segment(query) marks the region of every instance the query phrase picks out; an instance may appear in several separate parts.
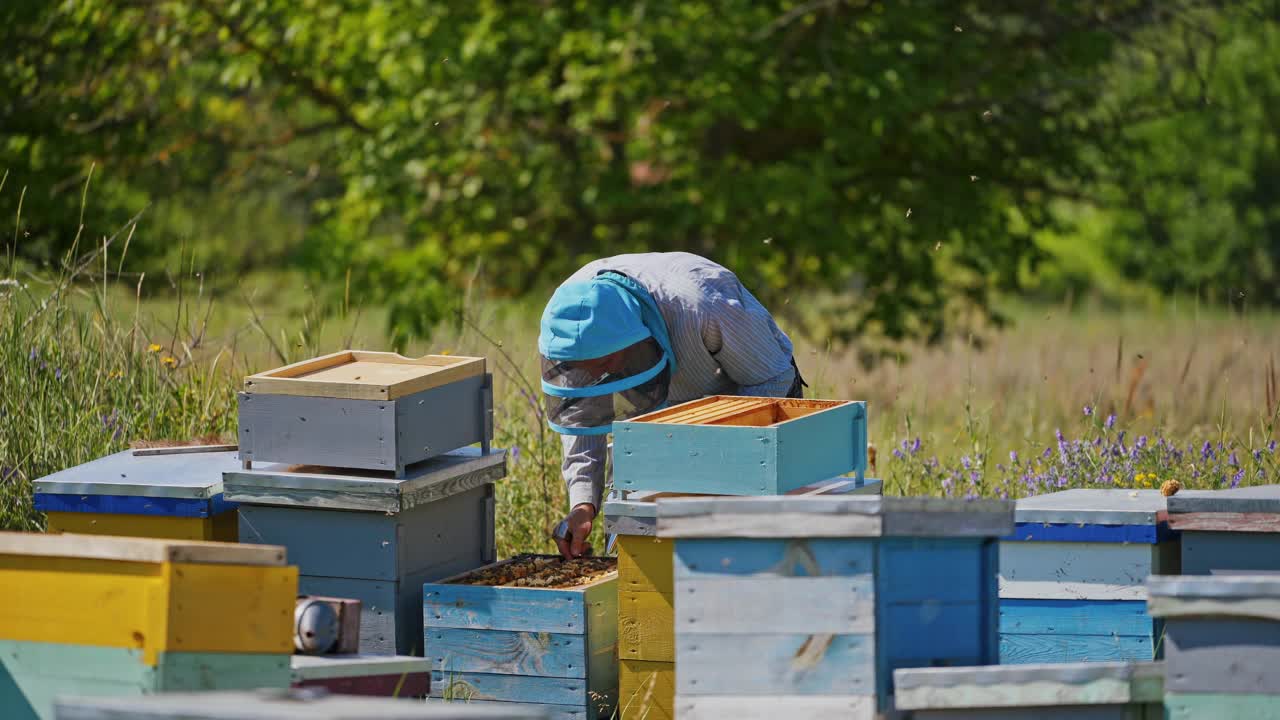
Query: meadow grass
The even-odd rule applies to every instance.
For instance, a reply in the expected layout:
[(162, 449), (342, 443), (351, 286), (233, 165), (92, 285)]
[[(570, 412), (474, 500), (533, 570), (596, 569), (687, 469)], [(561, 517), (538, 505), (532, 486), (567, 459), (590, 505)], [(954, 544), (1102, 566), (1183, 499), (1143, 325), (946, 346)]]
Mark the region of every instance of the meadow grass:
[[(1280, 348), (1275, 314), (1171, 304), (1161, 310), (1115, 310), (1096, 305), (1044, 307), (1014, 303), (1013, 327), (987, 336), (982, 346), (963, 338), (939, 347), (911, 347), (907, 354), (868, 370), (859, 366), (854, 349), (832, 349), (791, 330), (811, 397), (867, 400), (872, 444), (878, 449), (875, 472), (889, 493), (1017, 496), (1059, 487), (1089, 485), (1152, 486), (1153, 480), (1177, 479), (1190, 488), (1275, 481), (1276, 402), (1274, 358)], [(324, 306), (297, 277), (284, 273), (251, 277), (220, 288), (192, 269), (164, 279), (123, 283), (119, 269), (95, 270), (103, 259), (92, 253), (55, 276), (15, 273), (0, 290), (0, 528), (38, 529), (44, 520), (31, 506), (31, 480), (144, 440), (235, 439), (235, 391), (246, 374), (342, 348), (389, 349), (381, 312), (348, 300), (339, 307)], [(537, 388), (536, 332), (539, 301), (474, 301), (429, 339), (410, 343), (406, 355), (443, 352), (486, 356), (495, 378), (495, 443), (509, 451), (509, 476), (497, 487), (499, 555), (553, 550), (548, 531), (565, 511), (559, 439), (543, 422)], [(591, 544), (603, 547), (598, 528)]]

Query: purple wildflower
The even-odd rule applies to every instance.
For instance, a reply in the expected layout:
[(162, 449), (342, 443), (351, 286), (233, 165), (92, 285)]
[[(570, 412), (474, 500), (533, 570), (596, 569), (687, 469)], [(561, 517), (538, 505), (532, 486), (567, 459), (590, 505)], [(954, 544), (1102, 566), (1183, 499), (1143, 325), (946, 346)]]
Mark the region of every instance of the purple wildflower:
[(1241, 468), (1234, 476), (1231, 482), (1230, 488), (1235, 488), (1239, 486), (1244, 477), (1245, 471)]
[(961, 463), (964, 469), (967, 470), (971, 469), (972, 462), (969, 456), (966, 455), (961, 458)]
[(1239, 462), (1236, 451), (1233, 450), (1230, 456), (1228, 461), (1230, 466), (1238, 468), (1239, 466)]
[(919, 452), (922, 446), (921, 439), (917, 436), (912, 443), (910, 451), (913, 455)]
[(55, 380), (61, 381), (62, 377), (62, 373), (61, 368), (56, 368), (55, 371)]
[(1105, 422), (1105, 427), (1109, 429), (1113, 427), (1116, 421), (1116, 417), (1115, 414), (1109, 414)]
[(1252, 455), (1255, 462), (1261, 462), (1262, 454), (1261, 449), (1255, 449), (1252, 451)]
[(898, 459), (903, 459), (905, 457), (900, 449), (895, 448), (892, 452), (893, 456)]
[(38, 356), (38, 352), (36, 348), (32, 347), (29, 353), (29, 361), (34, 362)]
[(1086, 404), (1083, 408), (1083, 414), (1086, 416), (1093, 416), (1093, 408)]
[(1267, 446), (1268, 451), (1274, 453), (1276, 452), (1277, 444), (1276, 440), (1272, 439)]
[(1148, 437), (1145, 435), (1140, 435), (1135, 442), (1134, 449), (1140, 451), (1146, 449), (1148, 442)]
[(513, 445), (511, 452), (511, 460), (513, 465), (518, 463), (520, 456), (520, 449), (518, 445)]
[(1201, 449), (1201, 455), (1203, 459), (1207, 460), (1213, 457), (1214, 455), (1212, 444), (1206, 440)]
[(1011, 464), (1017, 465), (1019, 461), (1019, 457), (1017, 451), (1010, 451), (1009, 455)]

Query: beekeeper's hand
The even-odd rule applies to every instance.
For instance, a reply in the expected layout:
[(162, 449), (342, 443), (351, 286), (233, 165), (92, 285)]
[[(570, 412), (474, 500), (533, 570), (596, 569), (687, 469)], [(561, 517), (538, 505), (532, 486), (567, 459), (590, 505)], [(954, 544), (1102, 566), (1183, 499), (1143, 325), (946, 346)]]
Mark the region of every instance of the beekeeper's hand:
[(565, 526), (565, 537), (554, 537), (562, 556), (566, 559), (581, 557), (587, 550), (587, 539), (591, 532), (596, 512), (594, 505), (587, 503), (580, 503), (573, 508), (564, 520)]

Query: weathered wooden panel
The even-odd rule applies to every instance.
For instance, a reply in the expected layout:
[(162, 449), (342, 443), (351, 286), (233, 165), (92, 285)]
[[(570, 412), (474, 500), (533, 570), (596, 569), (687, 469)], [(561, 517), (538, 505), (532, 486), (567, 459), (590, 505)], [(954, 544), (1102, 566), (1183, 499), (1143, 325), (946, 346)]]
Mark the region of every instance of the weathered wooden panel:
[(334, 694), (403, 698), (424, 698), (429, 695), (430, 683), (430, 671), (421, 672), (324, 678), (295, 682), (293, 687), (306, 688), (322, 688)]
[(879, 716), (876, 709), (876, 697), (871, 695), (833, 696), (762, 697), (730, 696), (697, 696), (681, 697), (676, 700), (677, 716), (682, 720), (720, 720), (727, 717), (736, 720), (776, 720), (780, 718), (840, 718), (844, 720), (876, 720)]
[(166, 498), (209, 501), (222, 492), (222, 472), (238, 468), (237, 452), (229, 451), (151, 455), (138, 455), (127, 449), (35, 480), (33, 484), (35, 493), (83, 496), (133, 496), (157, 499)]
[(619, 662), (619, 716), (624, 720), (642, 718), (646, 720), (674, 720), (675, 676), (675, 666), (673, 662), (659, 662), (624, 659)]
[(479, 443), (487, 445), (493, 434), (491, 400), (491, 376), (484, 375), (457, 381), (431, 390), (396, 400), (396, 443), (398, 464), (404, 467), (449, 451)]
[[(855, 423), (865, 423), (866, 413), (864, 402), (827, 402), (817, 411), (767, 427), (670, 423), (672, 409), (614, 424), (614, 484), (620, 490), (665, 490), (692, 493), (736, 495), (773, 495), (853, 471), (861, 475), (865, 468), (866, 444), (855, 447)], [(694, 402), (744, 402), (742, 398), (712, 398)], [(680, 473), (670, 473), (670, 467), (680, 467)]]
[(1144, 583), (1147, 577), (1160, 570), (1158, 546), (1142, 544), (1027, 542), (1003, 542), (1000, 548), (1000, 598), (1048, 599), (1145, 600), (1146, 594)]
[(124, 562), (161, 563), (165, 562), (223, 564), (259, 566), (285, 566), (285, 548), (278, 546), (229, 544), (229, 543), (86, 535), (19, 532), (0, 532), (0, 554), (30, 557), (116, 560)]
[(202, 541), (236, 542), (238, 538), (237, 513), (233, 510), (210, 518), (157, 515), (127, 514), (109, 514), (82, 512), (46, 512), (48, 533), (71, 533)]
[(355, 350), (344, 350), (248, 376), (244, 381), (245, 389), (260, 393), (375, 400), (392, 400), (432, 388), (455, 382), (460, 379), (482, 375), (485, 371), (485, 358), (447, 355), (428, 355), (417, 358), (408, 358), (396, 353)]
[(403, 617), (397, 613), (397, 600), (400, 593), (400, 583), (387, 581), (318, 577), (302, 575), (299, 579), (299, 594), (357, 599), (361, 601), (359, 648), (361, 653), (385, 656), (414, 654), (414, 649), (421, 653), (422, 641), (421, 633), (414, 634), (414, 627), (421, 628), (421, 613), (415, 623), (412, 616)]
[(318, 655), (294, 655), (290, 658), (292, 681), (297, 683), (302, 681), (378, 675), (389, 675), (423, 673), (428, 673), (431, 668), (429, 660), (421, 657), (401, 656), (383, 656), (358, 653), (352, 654)]
[(1147, 604), (1141, 601), (1042, 600), (1004, 599), (1000, 601), (1000, 633), (1034, 635), (1043, 634), (1122, 636), (1152, 637), (1155, 622), (1147, 612)]
[(1271, 513), (1204, 512), (1172, 514), (1170, 521), (1175, 530), (1184, 531), (1258, 533), (1280, 533), (1280, 512)]
[(1109, 525), (1155, 527), (1164, 519), (1169, 502), (1159, 490), (1132, 490), (1116, 488), (1077, 488), (1022, 498), (1017, 501), (1016, 517), (1017, 523), (1041, 523), (1073, 525)]
[(1068, 663), (1027, 666), (999, 666), (903, 669), (895, 672), (895, 707), (900, 710), (990, 710), (1003, 707), (1028, 709), (1037, 708), (1148, 704), (1160, 701), (1163, 695), (1163, 667), (1161, 663), (1106, 662), (1102, 663)]
[(672, 573), (672, 553), (675, 541), (652, 537), (620, 535), (617, 542), (618, 554), (619, 588), (625, 591), (643, 591), (669, 593), (673, 590), (674, 584)]
[(1234, 570), (1238, 571), (1257, 570), (1280, 571), (1280, 533), (1211, 532), (1187, 531), (1182, 533), (1182, 575), (1207, 575), (1222, 571)]
[(151, 497), (140, 495), (109, 495), (34, 493), (34, 508), (44, 512), (169, 516), (177, 518), (205, 518), (227, 511), (234, 511), (236, 504), (225, 500), (223, 494), (219, 493), (209, 498)]
[(970, 709), (922, 710), (910, 712), (911, 720), (1164, 720), (1163, 707), (1160, 703), (1133, 703), (1135, 704), (1034, 706)]
[(56, 704), (58, 720), (315, 720), (558, 720), (563, 717), (544, 707), (504, 703), (490, 704), (478, 703), (458, 704), (426, 703), (392, 698), (346, 697), (339, 695), (316, 697), (297, 691), (274, 693), (248, 692), (174, 693), (143, 698), (116, 699), (84, 698), (61, 700)]
[(1181, 491), (1167, 500), (1172, 523), (1174, 514), (1193, 513), (1280, 513), (1280, 484), (1249, 486), (1219, 490)]
[(1147, 636), (1085, 635), (1055, 633), (1049, 634), (1002, 634), (1000, 636), (1000, 663), (1009, 665), (1069, 662), (1084, 662), (1150, 660), (1156, 656), (1158, 650), (1152, 638)]
[(872, 635), (773, 634), (764, 628), (759, 635), (677, 635), (677, 694), (680, 698), (696, 695), (861, 695), (874, 693), (876, 643)]
[(587, 678), (586, 645), (584, 636), (579, 634), (565, 634), (442, 628), (426, 630), (426, 645), (431, 656), (432, 669), (445, 673), (472, 672), (546, 677)]
[(1115, 543), (1145, 543), (1149, 544), (1174, 539), (1175, 533), (1165, 521), (1154, 525), (1057, 524), (1018, 522), (1014, 534), (1001, 539), (1005, 541)]
[(534, 595), (502, 592), (505, 588), (471, 585), (438, 584), (424, 589), (424, 604), (428, 628), (446, 627), (569, 634), (584, 634), (586, 623), (582, 606), (581, 593), (568, 590), (543, 590)]
[(1169, 693), (1164, 698), (1164, 719), (1169, 720), (1280, 720), (1280, 703), (1274, 695)]
[(1280, 705), (1280, 621), (1217, 618), (1169, 620), (1172, 627), (1165, 637), (1165, 655), (1168, 666), (1167, 688), (1170, 692), (1187, 693), (1219, 693), (1270, 694)]
[(184, 563), (150, 563), (0, 554), (0, 585), (24, 590), (0, 596), (0, 638), (36, 642), (60, 642), (143, 649), (148, 662), (154, 663), (160, 651), (288, 653), (292, 651), (291, 623), (298, 583), (297, 568)]
[(619, 590), (618, 620), (618, 656), (625, 659), (670, 662), (675, 660), (675, 645), (674, 602), (671, 593), (637, 592)]
[[(983, 540), (918, 538), (891, 538), (879, 543), (879, 560), (882, 580), (876, 589), (885, 603), (963, 601), (973, 602), (982, 595), (988, 579), (981, 570)], [(887, 568), (893, 574), (885, 574)]]
[(586, 680), (580, 679), (498, 674), (444, 672), (432, 671), (431, 697), (462, 701), (487, 700), (536, 704), (571, 705), (580, 708), (585, 706), (587, 698)]
[[(350, 512), (250, 505), (240, 507), (240, 542), (279, 545), (288, 548), (290, 561), (297, 564), (303, 575), (383, 580), (396, 581), (401, 573), (397, 560), (401, 520), (398, 516), (379, 513)], [(445, 548), (423, 548), (427, 551), (443, 552)]]
[(289, 658), (286, 654), (197, 653), (167, 652), (159, 654), (155, 665), (147, 664), (141, 650), (60, 643), (39, 643), (0, 641), (0, 705), (7, 720), (22, 718), (54, 718), (53, 702), (56, 697), (76, 694), (114, 696), (161, 692), (268, 687), (283, 688), (289, 685)]
[(868, 573), (849, 577), (731, 577), (691, 579), (681, 582), (676, 605), (675, 624), (677, 634), (733, 634), (754, 635), (763, 631), (779, 634), (867, 634), (875, 632), (875, 599), (872, 575)]
[(872, 571), (875, 551), (871, 542), (862, 540), (846, 540), (822, 538), (803, 539), (779, 539), (691, 539), (678, 541), (673, 559), (673, 573), (677, 580), (730, 575), (792, 577), (845, 576), (861, 575)]

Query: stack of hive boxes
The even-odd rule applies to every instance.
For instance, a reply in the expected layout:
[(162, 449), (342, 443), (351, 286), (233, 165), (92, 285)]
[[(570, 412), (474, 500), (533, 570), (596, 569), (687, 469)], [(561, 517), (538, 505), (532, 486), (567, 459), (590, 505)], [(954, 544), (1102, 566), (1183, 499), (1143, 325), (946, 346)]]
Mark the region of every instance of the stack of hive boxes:
[(169, 691), (289, 687), (293, 613), (298, 581), (297, 567), (287, 566), (283, 547), (67, 534), (0, 533), (0, 650), (0, 707), (6, 720), (52, 717), (52, 702), (56, 695), (135, 695)]
[(616, 424), (613, 480), (615, 492), (604, 505), (605, 532), (616, 537), (619, 573), (618, 596), (619, 713), (622, 718), (668, 719), (674, 717), (676, 658), (672, 540), (657, 537), (656, 499), (684, 495), (862, 494), (879, 492), (879, 482), (866, 478), (866, 407), (858, 402), (714, 396)]
[(1213, 491), (1185, 491), (1177, 493), (1168, 499), (1169, 523), (1181, 536), (1181, 574), (1192, 575), (1211, 574), (1228, 571), (1280, 571), (1280, 486), (1275, 484)]
[(285, 546), (301, 570), (300, 589), (304, 594), (361, 600), (360, 652), (381, 655), (423, 655), (422, 584), (494, 561), (494, 483), (505, 475), (505, 451), (490, 451), (492, 432), (491, 377), (485, 371), (485, 359), (439, 355), (410, 359), (391, 353), (344, 351), (248, 377), (239, 399), (239, 455), (245, 466), (223, 474), (226, 498), (240, 504), (239, 541)]

